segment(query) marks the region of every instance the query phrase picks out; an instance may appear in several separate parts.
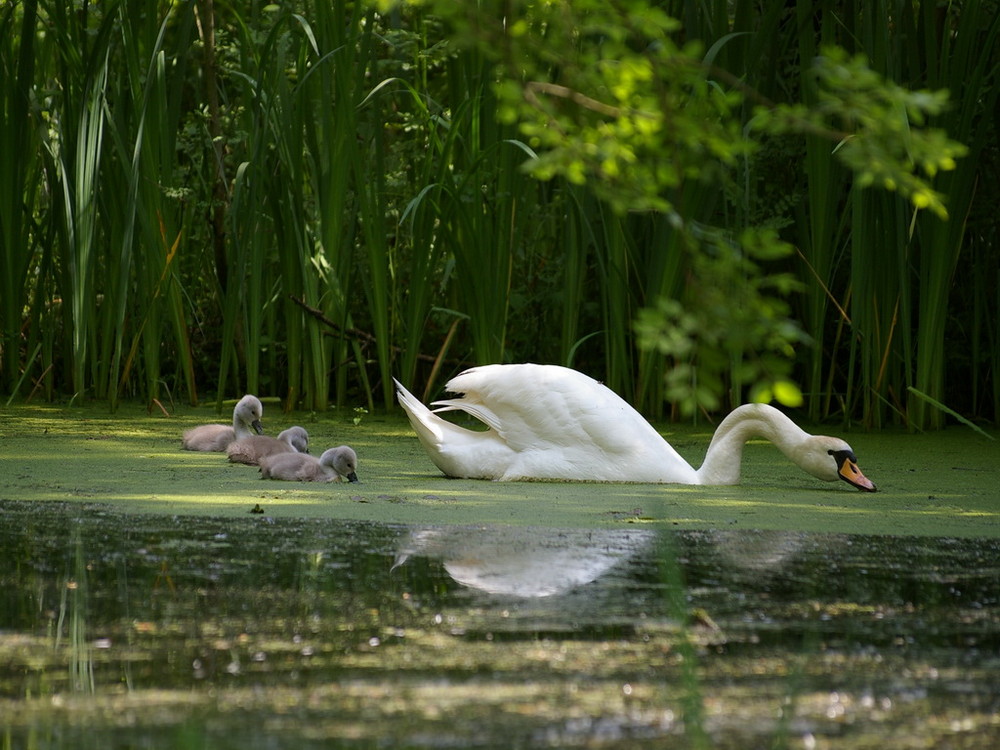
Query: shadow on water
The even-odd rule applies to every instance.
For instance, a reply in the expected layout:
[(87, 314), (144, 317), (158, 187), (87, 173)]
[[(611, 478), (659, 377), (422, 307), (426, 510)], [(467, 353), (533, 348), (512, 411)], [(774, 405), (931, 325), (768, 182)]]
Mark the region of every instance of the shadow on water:
[(96, 506), (0, 502), (0, 748), (27, 748), (521, 747), (987, 747), (1000, 738), (1000, 556), (997, 541), (738, 531), (663, 532), (635, 525), (587, 530), (501, 527), (418, 527), (316, 520), (228, 519), (124, 515)]

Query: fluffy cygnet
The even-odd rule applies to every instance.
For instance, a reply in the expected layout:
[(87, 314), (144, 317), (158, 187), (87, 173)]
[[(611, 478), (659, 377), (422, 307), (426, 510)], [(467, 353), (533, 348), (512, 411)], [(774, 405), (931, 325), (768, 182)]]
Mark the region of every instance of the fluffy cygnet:
[(280, 453), (296, 452), (301, 453), (308, 453), (308, 432), (300, 426), (294, 426), (279, 433), (277, 438), (261, 435), (255, 435), (235, 441), (228, 446), (226, 451), (231, 462), (253, 465), (258, 465), (262, 458)]
[(263, 433), (261, 420), (263, 408), (259, 399), (252, 395), (246, 395), (235, 405), (233, 413), (232, 427), (221, 424), (209, 424), (199, 426), (185, 432), (182, 439), (182, 448), (187, 450), (224, 452), (228, 445), (236, 440)]
[(354, 450), (347, 446), (340, 446), (325, 451), (318, 459), (308, 454), (287, 452), (264, 457), (260, 462), (261, 478), (291, 481), (306, 481), (325, 482), (346, 480), (355, 483), (359, 481), (357, 475), (357, 456)]

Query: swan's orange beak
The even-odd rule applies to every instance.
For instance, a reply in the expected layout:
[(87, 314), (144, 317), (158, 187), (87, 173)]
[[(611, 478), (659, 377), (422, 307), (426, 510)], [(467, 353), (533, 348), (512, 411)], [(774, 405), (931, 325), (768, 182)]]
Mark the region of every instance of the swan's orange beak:
[(862, 491), (875, 492), (877, 487), (862, 473), (853, 457), (849, 455), (844, 457), (839, 466), (838, 473), (841, 478)]

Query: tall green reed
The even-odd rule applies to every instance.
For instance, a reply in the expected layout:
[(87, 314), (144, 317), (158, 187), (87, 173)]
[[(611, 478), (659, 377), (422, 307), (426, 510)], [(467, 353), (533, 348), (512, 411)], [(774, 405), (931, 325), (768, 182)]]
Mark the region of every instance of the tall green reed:
[[(25, 121), (34, 125), (40, 147), (11, 163), (45, 177), (50, 204), (38, 199), (24, 206), (32, 210), (31, 234), (16, 255), (18, 268), (4, 278), (22, 290), (26, 279), (32, 279), (32, 317), (42, 325), (30, 327), (29, 350), (43, 352), (40, 363), (48, 374), (57, 360), (65, 362), (73, 392), (108, 399), (113, 407), (135, 364), (146, 374), (145, 393), (155, 397), (163, 335), (158, 324), (158, 288), (169, 298), (163, 259), (176, 252), (176, 235), (165, 238), (171, 212), (165, 208), (161, 192), (170, 186), (162, 179), (174, 158), (171, 136), (176, 130), (167, 111), (157, 103), (166, 99), (166, 65), (161, 43), (165, 26), (139, 2), (77, 12), (73, 4), (57, 1), (31, 5), (23, 17), (24, 37), (41, 46), (35, 65), (35, 81), (22, 78), (35, 109)], [(174, 333), (184, 343), (187, 329), (175, 293), (172, 298)], [(54, 338), (59, 328), (70, 333), (57, 350)], [(47, 243), (39, 257), (32, 252), (32, 243)], [(153, 148), (158, 148), (160, 169), (149, 159)], [(136, 356), (141, 331), (145, 344), (142, 358)], [(33, 24), (45, 24), (46, 36), (36, 35)], [(190, 364), (186, 368), (188, 387), (194, 387)], [(180, 89), (172, 88), (175, 113)], [(130, 346), (129, 339), (133, 321), (139, 321)], [(17, 372), (9, 363), (4, 376)], [(18, 353), (16, 343), (4, 353)], [(31, 199), (32, 187), (20, 197)], [(17, 302), (18, 293), (4, 298)], [(51, 90), (42, 86), (54, 80)]]
[[(955, 103), (932, 123), (971, 148), (956, 170), (938, 175), (934, 186), (947, 196), (950, 218), (946, 221), (929, 211), (914, 212), (902, 199), (853, 182), (837, 163), (838, 143), (807, 135), (802, 165), (807, 188), (796, 208), (796, 243), (803, 263), (799, 273), (807, 288), (799, 310), (816, 345), (803, 360), (810, 415), (818, 419), (836, 413), (877, 426), (889, 420), (906, 420), (916, 427), (939, 426), (943, 415), (931, 413), (927, 400), (909, 398), (909, 387), (928, 388), (936, 399), (942, 395), (944, 329), (949, 316), (951, 285), (965, 235), (964, 218), (975, 190), (976, 156), (986, 145), (992, 129), (972, 126), (994, 102), (995, 88), (989, 83), (996, 57), (969, 52), (995, 49), (996, 18), (979, 2), (948, 10), (926, 3), (910, 4), (887, 1), (875, 3), (798, 3), (794, 14), (799, 58), (806, 62), (817, 55), (819, 44), (833, 42), (865, 55), (875, 70), (904, 86), (950, 89)], [(815, 98), (813, 79), (792, 75), (757, 84), (764, 95), (780, 100), (781, 90), (800, 91), (807, 104)], [(966, 96), (973, 88), (987, 95)], [(793, 182), (783, 189), (798, 190)]]
[[(13, 391), (21, 379), (22, 368), (29, 369), (32, 362), (21, 362), (23, 313), (28, 303), (30, 285), (28, 271), (38, 249), (31, 230), (31, 214), (25, 211), (40, 199), (41, 165), (32, 155), (40, 149), (38, 113), (32, 94), (35, 66), (34, 30), (37, 17), (37, 1), (24, 2), (19, 20), (14, 3), (0, 7), (0, 70), (6, 85), (0, 87), (0, 145), (5, 155), (0, 165), (0, 335), (1, 381), (6, 390)], [(36, 325), (30, 328), (28, 351), (35, 351)]]
[[(303, 122), (305, 154), (316, 211), (313, 222), (316, 259), (322, 271), (322, 287), (316, 289), (317, 301), (327, 317), (343, 329), (352, 328), (349, 300), (355, 244), (358, 230), (359, 208), (356, 191), (362, 187), (355, 181), (359, 139), (356, 108), (362, 97), (355, 84), (368, 65), (359, 46), (367, 46), (362, 37), (371, 32), (362, 28), (362, 9), (338, 1), (330, 6), (316, 3), (316, 63), (300, 84), (298, 105), (306, 108), (307, 114)], [(320, 380), (319, 366), (332, 373), (336, 398), (342, 402), (347, 385), (347, 360), (352, 347), (345, 337), (332, 341), (332, 362), (329, 353), (313, 364), (314, 380)], [(326, 406), (328, 385), (316, 382), (316, 407)]]
[[(844, 309), (841, 303), (834, 297), (836, 268), (843, 262), (849, 229), (843, 202), (848, 183), (847, 172), (834, 157), (835, 145), (818, 135), (806, 135), (803, 170), (806, 183), (805, 200), (796, 205), (797, 247), (802, 255), (803, 267), (801, 274), (805, 288), (802, 308), (803, 322), (813, 341), (804, 364), (806, 404), (810, 417), (816, 419), (829, 414), (831, 393), (828, 387), (828, 352), (830, 331), (828, 316), (835, 316)], [(833, 42), (831, 24), (824, 24), (817, 35), (806, 31), (811, 27), (814, 4), (798, 2), (795, 11), (795, 20), (800, 31), (796, 36), (800, 58), (805, 61), (815, 59), (821, 44)], [(817, 103), (815, 82), (807, 78), (800, 83), (803, 101), (811, 106)], [(850, 326), (852, 321), (843, 318), (839, 323)], [(773, 58), (780, 59), (780, 50)]]
[(454, 260), (457, 276), (453, 291), (458, 307), (467, 313), (473, 360), (481, 363), (504, 362), (509, 353), (508, 330), (511, 296), (518, 253), (524, 240), (524, 226), (520, 216), (521, 207), (532, 186), (518, 166), (527, 156), (509, 130), (497, 122), (496, 102), (491, 87), (490, 64), (475, 57), (467, 61), (456, 61), (449, 65), (454, 97), (460, 89), (469, 97), (455, 107), (450, 126), (459, 130), (451, 156), (452, 174), (444, 194), (447, 198), (442, 217), (445, 233), (446, 250)]
[[(126, 197), (121, 210), (124, 221), (108, 222), (107, 237), (118, 252), (107, 252), (108, 283), (104, 306), (101, 361), (108, 362), (105, 380), (109, 399), (113, 406), (136, 368), (141, 371), (147, 400), (160, 397), (161, 357), (165, 337), (172, 339), (172, 347), (185, 388), (193, 400), (197, 391), (177, 269), (184, 239), (184, 212), (174, 195), (183, 190), (175, 171), (176, 136), (180, 121), (180, 96), (183, 89), (170, 78), (183, 77), (184, 52), (192, 44), (194, 15), (190, 6), (160, 19), (151, 14), (133, 13), (128, 8), (120, 18), (121, 57), (128, 75), (117, 80), (116, 99), (133, 105), (117, 107), (110, 123), (117, 154), (114, 170), (108, 170), (107, 186)], [(164, 47), (170, 30), (175, 64), (169, 65)], [(133, 323), (126, 329), (126, 317)]]
[[(430, 102), (412, 87), (407, 90), (427, 135), (427, 157), (417, 161), (412, 182), (416, 194), (405, 204), (399, 219), (399, 245), (393, 272), (394, 306), (401, 350), (396, 367), (397, 375), (405, 383), (415, 383), (420, 355), (425, 349), (425, 339), (431, 318), (436, 314), (448, 314), (441, 309), (436, 292), (444, 276), (441, 260), (445, 243), (438, 220), (446, 201), (450, 199), (449, 189), (451, 156), (461, 135), (458, 127), (431, 110)], [(434, 367), (427, 378), (426, 397), (434, 384), (453, 335), (448, 335), (436, 348), (433, 343), (426, 343), (435, 353)], [(468, 318), (467, 314), (454, 316), (451, 331)]]
[[(364, 248), (362, 269), (358, 276), (368, 308), (375, 363), (380, 380), (382, 403), (392, 403), (394, 391), (393, 381), (393, 362), (390, 230), (387, 219), (390, 214), (387, 189), (389, 160), (384, 124), (388, 109), (381, 94), (386, 81), (376, 78), (370, 83), (370, 72), (376, 70), (374, 48), (376, 41), (373, 31), (377, 19), (373, 8), (363, 13), (357, 9), (351, 27), (356, 29), (354, 38), (343, 40), (348, 51), (338, 68), (342, 78), (339, 85), (342, 91), (350, 91), (351, 112), (361, 146), (352, 151), (351, 166), (357, 200), (358, 221), (357, 244)], [(370, 409), (374, 408), (373, 393), (366, 364), (370, 356), (355, 339), (352, 345), (358, 379)], [(337, 19), (337, 29), (343, 28), (343, 20)], [(339, 406), (344, 403), (342, 388)]]
[(69, 3), (57, 1), (50, 5), (58, 57), (56, 65), (62, 86), (55, 114), (59, 150), (53, 156), (55, 161), (54, 188), (60, 192), (57, 209), (60, 219), (58, 238), (63, 259), (61, 284), (65, 325), (69, 332), (67, 353), (71, 387), (75, 397), (81, 397), (98, 379), (98, 359), (91, 355), (96, 349), (98, 311), (96, 285), (100, 262), (99, 213), (99, 177), (105, 154), (104, 145), (108, 69), (110, 64), (114, 13), (99, 18), (95, 29), (90, 29), (86, 19), (81, 23), (71, 23), (68, 17), (76, 11)]
[[(332, 384), (338, 404), (345, 398), (349, 360), (363, 373), (365, 354), (342, 335), (353, 326), (349, 304), (359, 230), (359, 209), (363, 211), (376, 281), (371, 297), (384, 307), (384, 282), (378, 264), (384, 256), (384, 236), (379, 246), (377, 184), (370, 186), (364, 169), (368, 162), (358, 145), (358, 107), (363, 98), (372, 29), (359, 8), (341, 2), (315, 5), (310, 19), (291, 13), (278, 13), (262, 43), (256, 44), (249, 24), (241, 46), (245, 56), (240, 69), (253, 71), (253, 75), (234, 72), (249, 105), (243, 116), (249, 139), (246, 160), (239, 166), (230, 220), (234, 235), (232, 265), (238, 271), (225, 291), (223, 360), (219, 375), (220, 391), (237, 350), (232, 344), (244, 336), (249, 389), (258, 388), (262, 315), (266, 309), (286, 331), (287, 399), (290, 405), (300, 401), (309, 408), (326, 409)], [(290, 298), (321, 312), (338, 330), (326, 332), (315, 318), (307, 316)], [(380, 347), (389, 347), (387, 323), (382, 315), (376, 337)], [(266, 286), (268, 272), (274, 275), (274, 286)], [(388, 368), (387, 355), (375, 359)], [(261, 198), (269, 210), (260, 212)]]
[(601, 301), (601, 315), (606, 373), (610, 386), (628, 398), (633, 397), (630, 337), (630, 332), (637, 306), (634, 291), (634, 274), (637, 270), (632, 242), (627, 222), (615, 216), (609, 207), (597, 202), (593, 207), (598, 213), (601, 232), (594, 250), (600, 282), (598, 291)]
[[(845, 210), (841, 173), (834, 164), (835, 150), (807, 144), (806, 173), (809, 183), (808, 204), (809, 236), (799, 244), (808, 263), (806, 313), (810, 331), (824, 345), (815, 351), (809, 371), (810, 392), (822, 394), (823, 404), (812, 398), (809, 412), (817, 418), (838, 410), (878, 427), (889, 419), (906, 421), (918, 428), (941, 426), (944, 415), (909, 393), (912, 387), (936, 400), (943, 399), (945, 329), (949, 315), (952, 282), (965, 237), (965, 219), (975, 190), (978, 154), (985, 148), (991, 129), (976, 126), (995, 100), (995, 86), (989, 85), (996, 58), (977, 53), (995, 48), (997, 20), (981, 3), (965, 4), (958, 14), (930, 5), (886, 2), (824, 6), (818, 16), (812, 3), (799, 4), (800, 24), (818, 25), (818, 35), (799, 31), (802, 56), (813, 54), (816, 36), (863, 53), (878, 72), (903, 85), (950, 90), (954, 104), (933, 123), (970, 148), (956, 170), (938, 175), (934, 186), (948, 198), (948, 220), (928, 211), (915, 212), (900, 198), (855, 184), (849, 188), (849, 212)], [(847, 334), (830, 341), (831, 326)], [(851, 218), (846, 227), (831, 209)], [(848, 308), (849, 316), (830, 326)], [(986, 95), (964, 96), (970, 89)], [(891, 26), (881, 22), (889, 16), (895, 20)], [(826, 299), (836, 304), (836, 312), (827, 306)]]
[[(944, 221), (925, 212), (918, 217), (916, 230), (921, 246), (917, 291), (919, 296), (914, 387), (932, 399), (943, 401), (946, 375), (945, 335), (949, 314), (949, 302), (956, 267), (965, 252), (967, 220), (979, 179), (979, 159), (996, 133), (983, 122), (995, 113), (1000, 91), (1000, 68), (995, 55), (1000, 35), (1000, 18), (993, 3), (976, 2), (964, 3), (959, 13), (945, 15), (942, 27), (941, 10), (930, 4), (923, 4), (912, 28), (924, 41), (925, 56), (918, 71), (932, 87), (946, 88), (956, 95), (953, 105), (941, 118), (941, 125), (953, 136), (968, 146), (968, 153), (954, 171), (941, 175), (938, 186), (949, 198), (950, 221)], [(930, 408), (926, 399), (916, 398), (909, 401), (908, 416), (916, 427), (941, 427), (945, 415), (939, 410)], [(981, 92), (978, 96), (961, 96), (962, 91)]]
[[(239, 128), (247, 134), (245, 150), (230, 163), (220, 159), (218, 179), (232, 183), (225, 223), (229, 240), (224, 249), (220, 279), (222, 330), (215, 396), (220, 404), (229, 389), (230, 377), (237, 388), (260, 394), (259, 362), (265, 299), (264, 285), (276, 268), (266, 260), (275, 255), (273, 247), (276, 240), (291, 259), (304, 255), (299, 249), (305, 230), (301, 193), (291, 188), (301, 179), (301, 127), (297, 124), (291, 85), (285, 70), (296, 62), (288, 40), (297, 38), (289, 15), (274, 23), (258, 45), (253, 40), (254, 27), (249, 19), (240, 19), (238, 70), (228, 71), (232, 89), (219, 96), (247, 103), (232, 114)], [(288, 346), (297, 357), (301, 350), (295, 337)], [(260, 207), (269, 199), (275, 209), (269, 214)], [(299, 380), (289, 382), (298, 397)], [(293, 329), (293, 334), (302, 330), (300, 322)]]

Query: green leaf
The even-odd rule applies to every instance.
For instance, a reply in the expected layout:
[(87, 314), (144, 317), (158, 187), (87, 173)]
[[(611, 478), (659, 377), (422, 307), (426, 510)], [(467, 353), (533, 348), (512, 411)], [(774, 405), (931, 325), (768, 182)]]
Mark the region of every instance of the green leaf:
[(796, 408), (801, 406), (804, 400), (802, 391), (798, 385), (789, 380), (777, 380), (773, 385), (773, 392), (775, 400), (786, 406)]

